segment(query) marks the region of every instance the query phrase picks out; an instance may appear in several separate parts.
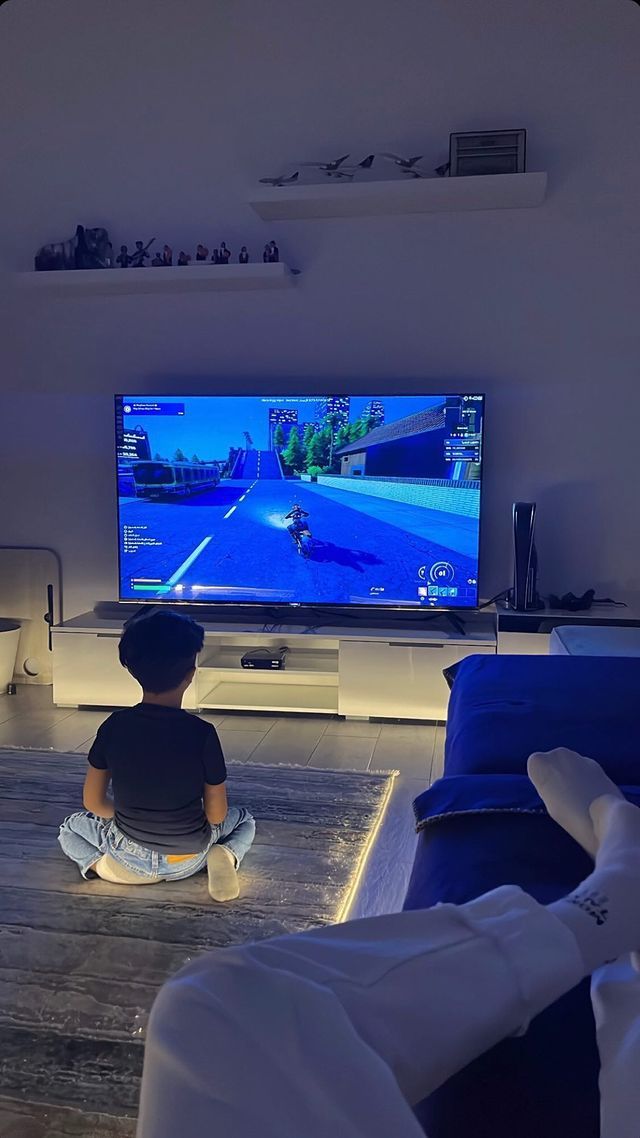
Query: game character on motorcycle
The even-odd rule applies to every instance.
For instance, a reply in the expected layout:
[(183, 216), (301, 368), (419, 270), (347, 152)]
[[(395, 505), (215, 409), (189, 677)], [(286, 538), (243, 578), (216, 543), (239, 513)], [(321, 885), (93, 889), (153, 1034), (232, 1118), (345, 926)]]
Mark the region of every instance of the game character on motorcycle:
[(290, 512), (285, 516), (285, 520), (291, 519), (291, 524), (286, 528), (297, 546), (300, 544), (300, 535), (305, 534), (311, 537), (311, 533), (308, 522), (306, 520), (310, 514), (295, 502)]

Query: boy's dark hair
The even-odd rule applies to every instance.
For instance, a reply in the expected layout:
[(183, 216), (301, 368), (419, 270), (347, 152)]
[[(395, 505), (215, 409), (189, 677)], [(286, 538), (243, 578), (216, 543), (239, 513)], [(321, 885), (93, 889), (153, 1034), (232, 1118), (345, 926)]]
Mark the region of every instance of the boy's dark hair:
[(121, 664), (128, 669), (144, 690), (158, 695), (178, 687), (195, 664), (196, 658), (204, 644), (204, 630), (192, 618), (169, 611), (160, 611), (134, 618), (126, 625), (119, 643), (119, 656)]

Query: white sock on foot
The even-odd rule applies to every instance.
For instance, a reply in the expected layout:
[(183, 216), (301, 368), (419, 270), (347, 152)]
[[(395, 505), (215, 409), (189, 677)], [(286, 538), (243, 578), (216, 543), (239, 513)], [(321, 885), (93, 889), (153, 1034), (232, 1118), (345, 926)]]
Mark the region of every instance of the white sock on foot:
[(640, 943), (640, 809), (625, 801), (617, 792), (615, 796), (606, 794), (592, 802), (589, 813), (598, 846), (595, 871), (570, 895), (548, 907), (573, 933), (583, 956), (587, 973), (635, 949)]
[(531, 754), (527, 767), (529, 776), (545, 805), (550, 816), (570, 834), (594, 859), (599, 845), (589, 808), (595, 800), (605, 795), (623, 798), (622, 794), (597, 763), (565, 748), (559, 748), (549, 752)]

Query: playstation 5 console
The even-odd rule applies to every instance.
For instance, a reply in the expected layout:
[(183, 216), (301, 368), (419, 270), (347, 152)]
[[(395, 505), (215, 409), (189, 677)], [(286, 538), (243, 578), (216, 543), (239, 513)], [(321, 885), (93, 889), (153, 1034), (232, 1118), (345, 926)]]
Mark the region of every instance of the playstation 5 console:
[(513, 555), (514, 569), (513, 586), (508, 592), (508, 606), (517, 611), (536, 611), (545, 607), (537, 591), (537, 555), (535, 543), (535, 525), (536, 503), (516, 502), (513, 506)]

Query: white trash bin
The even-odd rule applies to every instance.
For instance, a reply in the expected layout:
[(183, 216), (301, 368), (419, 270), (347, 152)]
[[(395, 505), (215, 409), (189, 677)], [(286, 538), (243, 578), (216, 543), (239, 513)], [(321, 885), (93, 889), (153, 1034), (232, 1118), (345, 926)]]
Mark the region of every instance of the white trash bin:
[(20, 624), (15, 621), (0, 618), (0, 695), (5, 693), (8, 685), (12, 682), (16, 662), (21, 628)]

